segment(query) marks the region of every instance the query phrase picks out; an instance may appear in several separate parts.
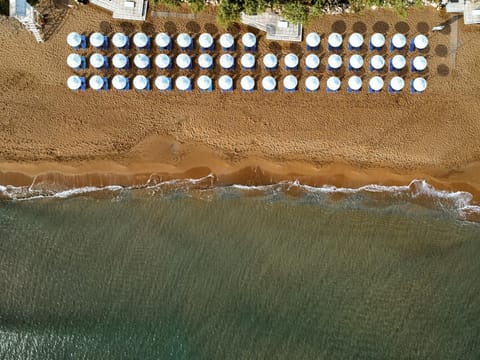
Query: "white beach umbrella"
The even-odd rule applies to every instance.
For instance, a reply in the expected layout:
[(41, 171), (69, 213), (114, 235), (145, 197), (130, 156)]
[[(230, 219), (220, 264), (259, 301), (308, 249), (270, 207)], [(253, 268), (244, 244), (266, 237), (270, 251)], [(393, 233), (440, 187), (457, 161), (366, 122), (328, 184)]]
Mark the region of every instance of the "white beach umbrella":
[(134, 87), (138, 90), (143, 90), (147, 87), (148, 83), (148, 79), (143, 75), (138, 75), (134, 77), (133, 82)]
[(355, 54), (350, 57), (349, 62), (350, 66), (354, 69), (360, 69), (363, 65), (364, 61), (362, 56), (357, 54)]
[(234, 58), (232, 55), (228, 54), (223, 54), (220, 58), (220, 65), (225, 69), (229, 69), (233, 67), (234, 65)]
[(148, 68), (149, 64), (150, 64), (150, 60), (148, 56), (144, 54), (136, 54), (134, 58), (134, 63), (136, 67), (140, 69), (144, 69)]
[(245, 53), (241, 58), (241, 65), (246, 68), (249, 69), (253, 68), (255, 65), (255, 56), (250, 53)]
[(256, 44), (256, 38), (254, 34), (250, 32), (246, 32), (242, 37), (242, 42), (244, 46), (249, 47), (254, 47)]
[(276, 56), (272, 53), (267, 53), (263, 58), (263, 62), (266, 68), (274, 68), (277, 66), (278, 62), (277, 56)]
[(398, 91), (402, 90), (404, 87), (404, 79), (398, 76), (394, 76), (390, 81), (390, 85), (393, 90)]
[(176, 63), (178, 67), (182, 69), (186, 69), (190, 67), (192, 62), (190, 56), (187, 55), (182, 53), (183, 54), (179, 54), (176, 58)]
[(253, 90), (255, 85), (255, 81), (253, 77), (248, 75), (247, 76), (243, 76), (240, 83), (243, 90), (248, 91), (249, 91)]
[(370, 88), (375, 91), (379, 91), (383, 88), (384, 84), (384, 83), (383, 79), (379, 76), (375, 76), (370, 79), (369, 84)]
[(198, 63), (200, 67), (204, 69), (208, 69), (212, 66), (213, 62), (213, 58), (211, 55), (204, 53), (205, 54), (201, 54), (198, 58)]
[(115, 89), (120, 90), (122, 90), (126, 88), (128, 81), (128, 80), (125, 76), (121, 75), (115, 75), (112, 79), (112, 85)]
[(425, 91), (425, 90), (427, 87), (427, 82), (424, 78), (420, 77), (413, 80), (413, 86), (416, 91), (421, 92)]
[(425, 57), (421, 56), (416, 56), (413, 60), (413, 65), (416, 70), (421, 71), (425, 70), (427, 66), (427, 61)]
[(160, 76), (158, 76), (155, 80), (155, 85), (157, 88), (158, 89), (163, 91), (169, 89), (171, 83), (171, 79), (169, 77), (162, 75)]
[(298, 84), (298, 82), (297, 78), (293, 75), (287, 75), (283, 80), (283, 84), (286, 89), (289, 90), (295, 90)]
[(170, 66), (171, 62), (171, 58), (166, 54), (160, 53), (162, 54), (158, 54), (155, 58), (155, 62), (156, 66), (160, 69), (166, 69)]
[(400, 70), (404, 68), (406, 64), (406, 60), (404, 56), (400, 55), (395, 55), (392, 59), (392, 64), (395, 69)]
[(89, 60), (91, 66), (97, 69), (98, 69), (104, 66), (105, 61), (103, 55), (102, 55), (99, 53), (95, 53), (93, 54), (92, 54)]
[(328, 38), (328, 43), (331, 47), (336, 48), (340, 47), (341, 46), (343, 41), (342, 37), (343, 36), (338, 33), (334, 33), (331, 33)]
[(352, 33), (349, 38), (349, 43), (352, 47), (357, 48), (361, 47), (364, 41), (364, 40), (363, 36), (359, 33)]
[(212, 86), (212, 81), (211, 77), (205, 75), (201, 75), (197, 80), (197, 85), (199, 89), (203, 90), (207, 90), (211, 88)]
[(342, 58), (337, 54), (333, 54), (329, 56), (328, 60), (328, 64), (331, 68), (336, 69), (340, 68), (342, 64)]
[(307, 67), (311, 69), (315, 69), (319, 67), (320, 61), (319, 57), (315, 54), (310, 54), (306, 57), (305, 62)]
[(429, 42), (427, 37), (425, 35), (419, 34), (421, 35), (417, 35), (414, 39), (414, 44), (416, 48), (422, 50), (426, 48), (427, 47)]
[(335, 76), (331, 76), (333, 77), (329, 77), (327, 81), (327, 85), (328, 89), (333, 90), (331, 91), (336, 91), (340, 88), (341, 84), (341, 82), (339, 78)]
[(72, 32), (68, 34), (67, 39), (67, 44), (72, 47), (76, 47), (80, 46), (81, 42), (81, 36), (79, 33), (75, 32)]
[(68, 78), (67, 83), (68, 88), (72, 90), (78, 90), (81, 86), (81, 81), (80, 77), (76, 75), (73, 75)]
[(379, 33), (374, 33), (371, 37), (371, 43), (374, 47), (379, 48), (383, 47), (385, 43), (385, 37), (383, 34)]
[(128, 38), (124, 33), (118, 32), (113, 35), (112, 40), (113, 45), (118, 48), (122, 48), (126, 46), (128, 42)]
[(224, 75), (219, 78), (218, 83), (219, 87), (223, 90), (228, 90), (232, 89), (233, 85), (233, 80), (230, 76), (226, 75)]
[(161, 32), (162, 33), (158, 33), (155, 38), (155, 42), (158, 47), (165, 48), (169, 46), (171, 42), (171, 38), (170, 37), (167, 33)]
[(69, 54), (67, 58), (67, 65), (71, 68), (75, 69), (81, 66), (81, 61), (82, 63), (81, 57), (80, 55), (73, 53), (71, 54)]
[(91, 45), (98, 48), (99, 47), (103, 46), (104, 42), (104, 35), (98, 32), (95, 32), (91, 34), (89, 38), (89, 41)]
[(120, 69), (122, 69), (126, 67), (128, 63), (128, 57), (123, 54), (122, 54), (118, 53), (120, 54), (115, 54), (112, 58), (112, 64), (115, 68)]
[(309, 76), (305, 81), (305, 85), (307, 90), (312, 91), (317, 91), (320, 85), (320, 81), (319, 81), (318, 77), (314, 76)]
[(392, 44), (393, 44), (395, 48), (399, 48), (399, 49), (403, 48), (406, 44), (406, 38), (403, 34), (397, 33), (392, 37)]
[(271, 76), (267, 76), (262, 79), (262, 87), (267, 91), (273, 91), (276, 87), (276, 80)]
[(286, 55), (284, 61), (285, 61), (285, 65), (289, 68), (294, 68), (298, 66), (299, 60), (297, 55), (292, 53), (290, 53)]
[(231, 34), (227, 33), (225, 33), (220, 36), (220, 43), (223, 48), (231, 48), (234, 44), (234, 38)]
[(351, 76), (348, 81), (348, 85), (350, 88), (351, 89), (355, 91), (360, 90), (360, 89), (362, 86), (362, 81), (360, 77), (358, 76)]
[(181, 33), (178, 35), (176, 40), (178, 45), (182, 48), (189, 48), (192, 43), (192, 39), (190, 35), (186, 33)]
[(212, 46), (214, 41), (212, 35), (208, 33), (202, 33), (199, 37), (198, 41), (199, 41), (200, 46), (203, 48), (208, 49)]
[(102, 77), (98, 75), (93, 75), (89, 80), (89, 87), (95, 90), (99, 90), (103, 88), (104, 82), (103, 78)]
[(374, 69), (379, 70), (383, 69), (383, 68), (385, 65), (385, 59), (380, 55), (375, 55), (371, 58), (370, 63), (371, 65)]
[(178, 90), (185, 91), (189, 89), (191, 85), (191, 81), (188, 77), (184, 76), (181, 76), (177, 78), (175, 82), (176, 87)]
[(320, 42), (320, 36), (319, 34), (315, 32), (310, 32), (306, 37), (306, 44), (310, 47), (315, 48), (319, 46)]
[(135, 34), (133, 38), (133, 41), (136, 47), (141, 48), (142, 48), (146, 47), (149, 41), (149, 37), (144, 33), (143, 32), (139, 32)]

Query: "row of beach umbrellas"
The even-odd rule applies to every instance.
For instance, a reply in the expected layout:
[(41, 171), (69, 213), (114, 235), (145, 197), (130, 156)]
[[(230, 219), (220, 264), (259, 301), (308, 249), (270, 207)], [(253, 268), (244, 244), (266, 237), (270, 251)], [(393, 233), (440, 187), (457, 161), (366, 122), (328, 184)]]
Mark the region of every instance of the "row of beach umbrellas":
[[(94, 90), (108, 90), (109, 86), (108, 78), (97, 75), (93, 75), (88, 81), (89, 87)], [(85, 90), (87, 86), (86, 78), (75, 75), (68, 77), (67, 84), (68, 88), (75, 91), (81, 90)], [(154, 81), (155, 87), (161, 91), (170, 91), (173, 87), (173, 81), (171, 77), (162, 75), (156, 77)], [(130, 89), (130, 80), (126, 77), (122, 75), (115, 75), (111, 81), (112, 87), (120, 91), (125, 91)], [(139, 91), (149, 91), (151, 88), (149, 78), (143, 75), (137, 75), (132, 79), (133, 87)], [(214, 83), (212, 78), (206, 75), (202, 75), (197, 78), (196, 85), (199, 90), (203, 92), (212, 92)], [(405, 81), (402, 77), (396, 76), (389, 80), (388, 85), (388, 93), (399, 93), (405, 88)], [(361, 77), (355, 75), (348, 78), (347, 83), (347, 91), (351, 93), (357, 93), (363, 88), (363, 81)], [(175, 79), (174, 85), (176, 89), (180, 91), (192, 91), (192, 79), (186, 76), (180, 76)], [(228, 75), (222, 75), (217, 82), (219, 89), (223, 92), (231, 92), (234, 88), (234, 81), (232, 77)], [(293, 75), (286, 75), (282, 81), (285, 92), (295, 92), (298, 88), (298, 78)], [(421, 93), (425, 91), (427, 87), (427, 81), (422, 77), (418, 77), (410, 81), (410, 89), (412, 93)], [(368, 82), (368, 93), (379, 93), (384, 87), (384, 80), (379, 76), (374, 76)], [(252, 76), (247, 75), (240, 78), (240, 86), (243, 92), (251, 92), (255, 90), (256, 82)], [(271, 76), (264, 76), (261, 81), (261, 86), (265, 92), (274, 92), (277, 88), (277, 80)], [(327, 92), (339, 92), (342, 83), (341, 79), (335, 76), (330, 76), (326, 82), (326, 88)], [(318, 77), (314, 76), (310, 76), (305, 79), (305, 90), (308, 92), (317, 92), (320, 87), (320, 81)]]
[[(87, 46), (87, 37), (76, 32), (70, 32), (67, 37), (67, 44), (76, 49), (85, 49)], [(88, 38), (89, 44), (98, 49), (106, 49), (109, 45), (109, 37), (99, 32), (94, 32)], [(173, 46), (173, 41), (171, 36), (164, 32), (160, 32), (154, 38), (154, 42), (160, 50), (171, 50)], [(138, 50), (150, 49), (152, 40), (148, 35), (142, 32), (137, 32), (132, 39), (133, 43)], [(111, 37), (112, 44), (118, 49), (130, 49), (130, 37), (124, 33), (118, 32)], [(186, 33), (179, 33), (176, 38), (177, 45), (183, 50), (193, 50), (194, 42), (193, 37)], [(215, 46), (215, 42), (213, 36), (208, 33), (201, 33), (198, 38), (198, 42), (201, 49), (205, 51), (213, 50)], [(249, 32), (242, 35), (241, 41), (246, 51), (255, 51), (257, 41), (256, 36)], [(220, 35), (219, 42), (222, 48), (226, 51), (233, 51), (235, 48), (235, 38), (229, 33)]]
[[(88, 38), (89, 44), (98, 49), (107, 49), (109, 45), (109, 37), (99, 32), (94, 32)], [(87, 37), (76, 32), (70, 32), (67, 37), (67, 44), (76, 49), (87, 47)], [(164, 32), (160, 32), (154, 38), (154, 42), (160, 50), (171, 50), (173, 45), (172, 37), (168, 34)], [(137, 49), (142, 50), (151, 48), (151, 38), (143, 32), (137, 32), (132, 39), (134, 44)], [(118, 32), (111, 37), (112, 44), (118, 49), (130, 49), (130, 37), (124, 33)], [(179, 33), (176, 38), (177, 45), (184, 51), (192, 50), (194, 45), (194, 41), (191, 35), (187, 33)], [(420, 34), (411, 39), (409, 47), (409, 51), (419, 50), (421, 51), (427, 48), (429, 42), (427, 36)], [(212, 35), (208, 33), (203, 33), (198, 36), (198, 43), (202, 51), (214, 50), (215, 42)], [(254, 33), (248, 32), (241, 36), (241, 43), (246, 51), (256, 51), (257, 39)], [(401, 50), (407, 46), (407, 39), (405, 35), (400, 33), (396, 33), (391, 37), (390, 46), (390, 50)], [(348, 48), (351, 50), (359, 50), (363, 45), (365, 40), (362, 34), (356, 32), (348, 35)], [(327, 42), (329, 50), (337, 50), (342, 47), (344, 40), (343, 36), (339, 33), (333, 32), (328, 35)], [(386, 40), (385, 36), (381, 33), (375, 33), (370, 36), (369, 45), (370, 50), (380, 50), (385, 46)], [(235, 50), (235, 38), (230, 33), (225, 33), (220, 36), (219, 41), (220, 45), (224, 51), (231, 51)], [(308, 51), (318, 50), (321, 41), (321, 37), (317, 32), (312, 32), (307, 35), (305, 39)]]
[[(418, 50), (422, 51), (427, 48), (429, 42), (427, 36), (422, 34), (418, 34), (410, 40), (409, 49), (411, 51)], [(348, 36), (348, 50), (360, 50), (364, 44), (365, 40), (362, 34), (355, 32)], [(370, 36), (369, 45), (369, 50), (382, 50), (386, 43), (386, 37), (381, 33), (375, 33)], [(400, 33), (396, 33), (391, 37), (390, 44), (390, 50), (403, 50), (407, 45), (407, 39), (405, 35)], [(342, 47), (344, 40), (343, 36), (339, 33), (333, 32), (328, 35), (327, 42), (329, 50), (337, 50)], [(306, 37), (307, 50), (318, 50), (321, 40), (321, 38), (319, 34), (315, 32), (311, 32)]]
[[(89, 61), (90, 66), (96, 69), (105, 69), (109, 67), (109, 58), (99, 53), (95, 53), (90, 56)], [(71, 53), (67, 58), (67, 65), (74, 69), (86, 69), (87, 62), (85, 57), (76, 53)], [(390, 58), (389, 65), (389, 71), (399, 71), (405, 68), (407, 64), (407, 60), (403, 55), (397, 54)], [(130, 65), (130, 61), (127, 55), (117, 53), (111, 57), (112, 66), (117, 69), (128, 69)], [(175, 63), (177, 67), (183, 70), (192, 69), (194, 60), (190, 56), (184, 53), (181, 53), (175, 57)], [(158, 68), (163, 70), (172, 68), (173, 64), (173, 58), (166, 54), (162, 53), (155, 56), (154, 63)], [(151, 61), (149, 56), (143, 53), (139, 53), (134, 56), (133, 61), (136, 68), (141, 69), (149, 69)], [(369, 67), (371, 71), (380, 71), (385, 67), (386, 61), (383, 56), (376, 54), (371, 57), (369, 61)], [(256, 57), (250, 53), (244, 53), (240, 59), (240, 63), (243, 70), (251, 70), (255, 68), (256, 62)], [(214, 63), (214, 59), (210, 54), (204, 53), (199, 55), (197, 61), (200, 68), (205, 70), (213, 69)], [(266, 70), (276, 70), (279, 62), (278, 57), (272, 53), (268, 53), (261, 59)], [(235, 58), (229, 53), (220, 55), (219, 63), (223, 70), (233, 70), (235, 66)], [(411, 71), (424, 71), (427, 67), (427, 60), (423, 55), (418, 55), (413, 58), (411, 62)], [(343, 58), (337, 54), (332, 54), (328, 57), (327, 64), (327, 70), (332, 71), (340, 69), (343, 63)], [(289, 53), (283, 59), (286, 70), (297, 70), (299, 65), (299, 57), (293, 53)], [(360, 70), (364, 65), (364, 58), (358, 54), (353, 54), (348, 59), (348, 66), (349, 70)], [(320, 58), (317, 54), (310, 53), (305, 58), (305, 62), (306, 70), (317, 70), (320, 65)]]

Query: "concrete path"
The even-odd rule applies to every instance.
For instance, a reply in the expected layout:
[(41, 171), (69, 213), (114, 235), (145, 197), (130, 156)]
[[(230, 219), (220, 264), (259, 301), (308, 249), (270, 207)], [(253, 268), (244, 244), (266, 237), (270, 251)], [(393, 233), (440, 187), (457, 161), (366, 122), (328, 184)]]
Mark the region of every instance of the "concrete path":
[(450, 59), (451, 67), (450, 65), (451, 70), (454, 70), (456, 65), (456, 54), (458, 47), (458, 15), (454, 15), (453, 14), (451, 23), (450, 42)]

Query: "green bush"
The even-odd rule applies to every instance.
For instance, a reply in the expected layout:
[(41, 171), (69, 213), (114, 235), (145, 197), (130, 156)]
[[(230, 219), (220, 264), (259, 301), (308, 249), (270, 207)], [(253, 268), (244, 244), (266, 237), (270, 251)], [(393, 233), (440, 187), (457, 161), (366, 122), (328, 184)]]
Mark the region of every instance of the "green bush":
[(180, 6), (180, 5), (182, 1), (180, 0), (152, 0), (157, 4), (161, 4), (166, 5), (172, 7), (176, 7)]
[(349, 0), (349, 4), (353, 11), (356, 12), (362, 11), (366, 7), (367, 3), (363, 0)]
[(273, 8), (277, 8), (280, 9), (281, 7), (289, 2), (288, 0), (271, 0), (270, 3)]
[(261, 13), (265, 11), (267, 6), (267, 2), (264, 0), (244, 0), (243, 7), (243, 11), (248, 15), (255, 15), (259, 13)]
[(217, 16), (217, 20), (221, 25), (227, 26), (235, 22), (240, 22), (240, 16), (242, 10), (243, 10), (239, 3), (235, 0), (222, 0), (219, 6)]
[(205, 0), (190, 0), (188, 1), (191, 11), (194, 13), (198, 13), (202, 12), (205, 8)]
[(410, 6), (414, 6), (418, 7), (423, 5), (421, 0), (415, 0), (411, 3), (407, 0), (348, 0), (348, 4), (354, 12), (358, 12), (363, 10), (366, 8), (374, 6), (384, 8), (390, 8), (394, 10), (397, 14), (405, 18), (407, 14), (407, 10)]
[[(281, 10), (283, 17), (288, 21), (295, 24), (306, 24), (310, 17), (322, 15), (326, 5), (339, 0), (221, 0), (218, 10), (217, 21), (223, 25), (227, 25), (239, 21), (241, 12), (243, 12), (248, 15), (254, 15), (264, 12), (268, 6), (274, 9)], [(340, 0), (340, 3), (345, 3), (349, 5), (354, 12), (360, 12), (366, 8), (374, 6), (393, 9), (398, 15), (406, 17), (408, 7), (418, 7), (422, 6), (422, 0)], [(170, 2), (177, 0), (155, 0)]]
[(295, 24), (305, 24), (308, 19), (308, 7), (299, 1), (295, 1), (293, 2), (289, 2), (282, 6), (282, 14), (285, 19)]
[(326, 1), (324, 0), (318, 0), (314, 1), (310, 9), (310, 15), (313, 16), (319, 16), (323, 14), (324, 12), (324, 8), (326, 4)]

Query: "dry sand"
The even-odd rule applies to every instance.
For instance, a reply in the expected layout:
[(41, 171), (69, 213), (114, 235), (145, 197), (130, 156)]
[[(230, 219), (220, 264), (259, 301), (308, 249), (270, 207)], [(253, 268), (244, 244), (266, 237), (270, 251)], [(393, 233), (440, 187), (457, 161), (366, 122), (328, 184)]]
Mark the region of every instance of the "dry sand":
[[(375, 31), (385, 32), (388, 38), (398, 30), (411, 36), (444, 22), (448, 25), (443, 32), (430, 33), (428, 88), (423, 95), (411, 95), (407, 89), (399, 96), (386, 94), (369, 95), (364, 88), (359, 95), (348, 94), (344, 88), (337, 94), (325, 93), (327, 51), (322, 47), (321, 90), (315, 94), (305, 94), (303, 84), (307, 74), (299, 70), (300, 90), (294, 94), (257, 92), (245, 95), (239, 90), (223, 95), (217, 90), (210, 94), (190, 93), (118, 93), (114, 91), (75, 93), (66, 88), (66, 79), (74, 72), (65, 65), (70, 50), (65, 40), (70, 31), (89, 33), (98, 30), (109, 33), (120, 30), (130, 33), (140, 30), (153, 34), (158, 31), (199, 33), (206, 30), (218, 37), (222, 30), (208, 13), (193, 20), (163, 19), (151, 16), (146, 24), (114, 21), (110, 14), (91, 6), (81, 6), (67, 11), (56, 10), (59, 17), (45, 44), (37, 44), (29, 33), (16, 30), (4, 22), (0, 26), (0, 184), (28, 185), (36, 175), (36, 181), (72, 186), (143, 183), (154, 173), (159, 180), (175, 177), (194, 177), (214, 173), (219, 184), (237, 182), (251, 184), (296, 179), (314, 185), (358, 186), (370, 183), (404, 185), (416, 178), (423, 178), (441, 189), (470, 191), (478, 202), (480, 198), (480, 28), (464, 26), (461, 17), (458, 24), (458, 49), (455, 63), (451, 57), (452, 28), (447, 17), (432, 9), (410, 11), (407, 19), (399, 18), (389, 11), (374, 11), (358, 15), (324, 16), (307, 27), (304, 32), (315, 30), (324, 36), (333, 30), (345, 33), (359, 31), (367, 35)], [(266, 41), (264, 33), (259, 33), (259, 55), (272, 51), (284, 54), (292, 51), (301, 56), (302, 68), (306, 51), (304, 43), (286, 44)], [(236, 27), (229, 30), (237, 36), (248, 29)], [(254, 71), (255, 78), (261, 78), (265, 72), (261, 69)], [(147, 73), (152, 77), (161, 74), (156, 68)], [(237, 85), (243, 72), (239, 71), (234, 74)], [(282, 69), (276, 76), (280, 81), (284, 74)], [(363, 76), (367, 81), (372, 75), (367, 71)], [(407, 85), (412, 75), (406, 72)], [(199, 73), (197, 66), (193, 73), (196, 78)]]

